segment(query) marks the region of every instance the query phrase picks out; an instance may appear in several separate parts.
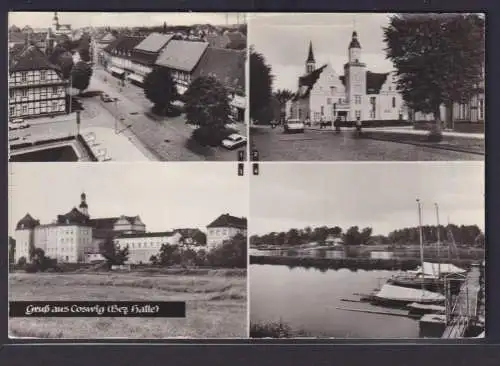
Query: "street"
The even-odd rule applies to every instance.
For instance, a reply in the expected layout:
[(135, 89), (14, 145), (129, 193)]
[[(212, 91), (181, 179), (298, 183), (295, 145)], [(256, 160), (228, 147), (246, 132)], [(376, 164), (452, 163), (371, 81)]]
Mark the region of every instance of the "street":
[[(138, 140), (157, 156), (159, 160), (170, 161), (197, 161), (201, 160), (224, 161), (233, 161), (238, 159), (237, 151), (229, 151), (221, 147), (204, 147), (189, 139), (194, 129), (185, 123), (184, 116), (170, 117), (166, 120), (162, 121), (153, 120), (144, 113), (151, 109), (151, 102), (146, 99), (143, 89), (128, 82), (124, 87), (119, 85), (119, 80), (98, 67), (94, 71), (88, 91), (90, 92), (101, 91), (119, 100), (109, 103), (100, 103), (103, 109), (107, 110), (113, 117), (121, 121), (121, 128), (127, 129), (136, 136)], [(244, 124), (240, 124), (239, 129), (242, 134), (246, 135)], [(86, 107), (88, 99), (82, 98), (82, 102)], [(99, 100), (97, 96), (91, 99)]]
[(338, 135), (331, 131), (307, 130), (303, 133), (291, 134), (285, 134), (280, 126), (274, 129), (266, 126), (259, 126), (251, 128), (251, 138), (252, 148), (258, 151), (260, 160), (265, 161), (439, 161), (468, 160), (483, 160), (484, 156), (426, 147), (416, 146), (408, 144), (367, 139), (357, 139), (353, 137), (353, 131), (345, 129)]

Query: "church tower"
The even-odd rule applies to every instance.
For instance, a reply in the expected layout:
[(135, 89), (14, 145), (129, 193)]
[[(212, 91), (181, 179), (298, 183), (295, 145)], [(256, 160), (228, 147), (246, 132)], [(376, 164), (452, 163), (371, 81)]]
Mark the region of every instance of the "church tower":
[(81, 202), (79, 206), (79, 208), (80, 212), (87, 216), (89, 216), (88, 210), (88, 206), (86, 202), (86, 195), (87, 194), (83, 193), (81, 195)]
[(357, 32), (353, 31), (351, 40), (348, 49), (348, 61), (345, 65), (346, 90), (350, 107), (350, 111), (349, 120), (354, 121), (359, 117), (362, 121), (366, 117), (364, 111), (365, 110), (364, 106), (367, 102), (366, 97), (366, 65), (361, 62), (361, 46), (359, 41)]
[(306, 74), (308, 74), (314, 71), (316, 68), (314, 56), (313, 54), (312, 41), (310, 41), (309, 49), (308, 53), (308, 57), (306, 61)]
[(54, 12), (54, 16), (52, 22), (52, 27), (53, 31), (57, 31), (59, 27), (59, 21), (57, 12)]

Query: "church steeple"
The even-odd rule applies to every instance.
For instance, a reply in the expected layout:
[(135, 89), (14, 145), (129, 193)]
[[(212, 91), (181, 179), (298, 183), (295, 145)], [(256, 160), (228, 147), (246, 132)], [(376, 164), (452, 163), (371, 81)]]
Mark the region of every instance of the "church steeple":
[(308, 55), (306, 62), (306, 73), (308, 74), (315, 70), (315, 59), (314, 57), (312, 45), (312, 41), (310, 41)]
[(349, 49), (354, 48), (362, 49), (358, 39), (358, 35), (356, 31), (353, 31), (352, 36), (351, 43), (350, 41)]
[(54, 12), (54, 15), (52, 23), (54, 30), (57, 30), (59, 26), (59, 23), (58, 16), (57, 12)]
[(357, 32), (354, 30), (352, 34), (352, 37), (348, 48), (349, 62), (349, 63), (353, 64), (357, 64), (361, 63), (361, 46), (359, 41)]
[(86, 202), (86, 195), (87, 194), (83, 193), (81, 195), (81, 202), (79, 206), (79, 208), (80, 212), (87, 216), (89, 216), (88, 211), (88, 206)]

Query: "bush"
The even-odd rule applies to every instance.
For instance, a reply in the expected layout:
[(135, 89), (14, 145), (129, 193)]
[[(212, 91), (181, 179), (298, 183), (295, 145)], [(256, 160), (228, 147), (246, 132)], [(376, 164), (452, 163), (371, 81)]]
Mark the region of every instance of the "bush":
[(20, 257), (17, 263), (17, 264), (19, 267), (23, 267), (26, 266), (27, 262), (27, 261), (26, 257), (22, 256), (23, 257)]
[(233, 133), (237, 133), (238, 131), (226, 127), (222, 128), (215, 128), (207, 126), (202, 126), (204, 127), (200, 127), (193, 131), (192, 138), (194, 140), (203, 146), (219, 146), (223, 140)]

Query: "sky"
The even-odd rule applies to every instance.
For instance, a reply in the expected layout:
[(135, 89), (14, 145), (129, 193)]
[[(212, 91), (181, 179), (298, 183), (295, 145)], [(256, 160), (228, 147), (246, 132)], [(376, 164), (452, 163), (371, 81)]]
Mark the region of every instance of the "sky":
[[(226, 13), (196, 13), (192, 12), (176, 13), (161, 13), (157, 12), (153, 13), (141, 12), (143, 13), (123, 12), (108, 13), (104, 12), (58, 12), (59, 24), (71, 24), (72, 28), (78, 28), (88, 26), (101, 27), (99, 26), (122, 27), (147, 26), (162, 25), (164, 21), (169, 25), (182, 25), (203, 24), (222, 25), (226, 24)], [(36, 28), (47, 28), (52, 25), (53, 12), (9, 12), (9, 27), (14, 24), (21, 28), (26, 25)], [(236, 13), (227, 15), (229, 24), (236, 23), (237, 18)], [(244, 19), (240, 16), (240, 23)]]
[(236, 163), (171, 163), (167, 164), (151, 163), (120, 163), (104, 164), (79, 162), (78, 164), (64, 163), (9, 163), (9, 236), (13, 234), (17, 223), (27, 212), (43, 223), (51, 223), (60, 214), (65, 214), (80, 203), (80, 193), (86, 192), (90, 218), (116, 217), (121, 215), (132, 216), (139, 215), (149, 231), (166, 231), (177, 228), (199, 228), (205, 232), (207, 225), (225, 212), (238, 217), (248, 217), (248, 179), (238, 176)]
[(396, 229), (418, 226), (418, 213), (416, 199), (420, 198), (422, 205), (422, 225), (435, 225), (437, 221), (434, 203), (438, 203), (439, 207), (440, 223), (445, 225), (449, 222), (459, 225), (477, 225), (484, 231), (485, 212), (484, 205), (484, 162), (408, 163), (386, 163), (321, 163), (293, 164), (287, 163), (260, 165), (259, 176), (251, 176), (250, 189), (251, 204), (250, 209), (249, 233), (261, 235), (272, 232), (287, 231), (291, 228), (301, 229), (307, 227), (330, 226), (339, 226), (345, 230), (351, 226), (372, 227), (374, 235), (385, 235)]
[(352, 14), (348, 13), (326, 14), (249, 14), (248, 18), (249, 30), (249, 45), (253, 45), (256, 51), (262, 53), (275, 76), (273, 89), (288, 89), (294, 91), (297, 87), (297, 78), (305, 72), (305, 62), (308, 56), (309, 42), (312, 41), (317, 68), (328, 62), (339, 75), (343, 75), (343, 66), (348, 56), (348, 46), (351, 40), (353, 29), (357, 31), (360, 44), (362, 48), (361, 61), (367, 64), (367, 70), (375, 72), (388, 72), (394, 69), (391, 61), (385, 59), (385, 46), (382, 27), (388, 25), (390, 14), (378, 13), (364, 13)]

